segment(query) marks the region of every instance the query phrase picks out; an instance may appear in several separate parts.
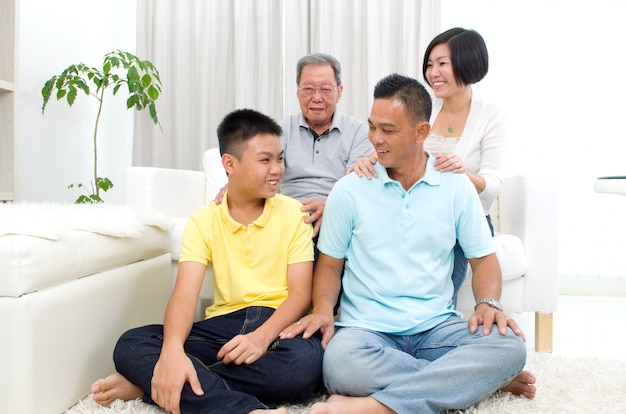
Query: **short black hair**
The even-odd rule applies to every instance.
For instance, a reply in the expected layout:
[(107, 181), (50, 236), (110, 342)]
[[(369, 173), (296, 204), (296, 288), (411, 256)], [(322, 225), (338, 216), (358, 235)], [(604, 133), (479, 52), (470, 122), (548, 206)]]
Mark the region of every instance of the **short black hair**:
[(449, 49), (453, 72), (458, 85), (470, 85), (478, 82), (484, 78), (488, 72), (489, 60), (487, 48), (483, 37), (477, 32), (473, 30), (461, 28), (452, 28), (436, 36), (427, 47), (424, 55), (422, 73), (427, 83), (426, 73), (429, 58), (434, 47), (443, 44), (447, 44)]
[(270, 117), (257, 111), (250, 109), (240, 109), (232, 112), (225, 116), (217, 128), (217, 133), (221, 155), (228, 153), (240, 160), (245, 148), (245, 143), (252, 138), (261, 134), (271, 134), (279, 137), (282, 133), (282, 128)]
[(412, 122), (416, 123), (418, 122), (429, 121), (432, 110), (432, 98), (424, 86), (417, 80), (400, 74), (394, 73), (383, 78), (377, 83), (374, 89), (374, 99), (398, 99), (404, 104), (407, 115)]

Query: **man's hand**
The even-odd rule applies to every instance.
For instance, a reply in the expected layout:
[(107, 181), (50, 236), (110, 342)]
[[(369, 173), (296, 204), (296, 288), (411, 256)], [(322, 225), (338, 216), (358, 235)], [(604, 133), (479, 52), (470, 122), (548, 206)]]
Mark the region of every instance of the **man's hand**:
[(180, 399), (182, 390), (185, 383), (188, 381), (194, 393), (199, 396), (204, 395), (194, 365), (181, 348), (179, 352), (162, 353), (154, 368), (151, 386), (151, 399), (167, 412), (175, 414), (180, 414)]
[(217, 354), (217, 358), (222, 361), (225, 365), (232, 363), (236, 365), (247, 364), (251, 364), (265, 354), (269, 346), (270, 345), (254, 332), (243, 335), (238, 335), (234, 337), (224, 345), (222, 347)]
[(304, 222), (308, 224), (314, 223), (313, 232), (314, 237), (318, 234), (321, 226), (322, 221), (322, 217), (324, 210), (326, 199), (320, 199), (310, 198), (301, 201), (303, 205), (301, 211), (310, 213), (308, 217), (305, 217)]
[(483, 334), (488, 335), (490, 334), (493, 324), (496, 323), (498, 327), (499, 334), (505, 336), (507, 330), (507, 326), (510, 326), (514, 333), (522, 338), (525, 343), (526, 338), (522, 330), (514, 319), (506, 316), (503, 312), (493, 308), (486, 304), (482, 304), (477, 307), (475, 313), (468, 319), (468, 327), (471, 333), (476, 333), (479, 325), (483, 325)]
[(284, 339), (290, 339), (302, 334), (303, 339), (308, 339), (319, 330), (322, 335), (321, 345), (325, 348), (334, 334), (334, 318), (332, 314), (329, 315), (313, 313), (303, 317), (298, 321), (290, 325), (279, 334), (279, 338)]
[(215, 197), (214, 200), (215, 203), (219, 205), (222, 202), (224, 194), (225, 194), (227, 189), (228, 189), (228, 183), (226, 183), (219, 191)]

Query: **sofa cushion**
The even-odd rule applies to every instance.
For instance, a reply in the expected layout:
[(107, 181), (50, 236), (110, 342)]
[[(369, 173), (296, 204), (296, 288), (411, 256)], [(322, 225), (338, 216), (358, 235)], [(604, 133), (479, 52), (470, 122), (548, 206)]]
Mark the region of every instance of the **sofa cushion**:
[(206, 179), (202, 171), (149, 167), (128, 167), (125, 172), (124, 204), (140, 208), (155, 209), (170, 217), (187, 217), (206, 204), (205, 195), (206, 191), (205, 187)]
[(182, 237), (185, 228), (188, 221), (188, 217), (172, 217), (173, 225), (171, 232), (170, 250), (172, 259), (174, 261), (178, 261), (181, 251)]
[[(528, 268), (523, 244), (519, 237), (509, 234), (496, 233), (494, 239), (496, 252), (500, 265), (502, 273), (502, 281), (512, 280), (523, 276), (526, 272)], [(472, 269), (468, 265), (468, 272), (464, 284), (471, 284)]]
[(40, 203), (19, 204), (0, 204), (0, 254), (0, 296), (17, 297), (30, 292), (47, 288), (61, 283), (154, 257), (169, 252), (171, 220), (161, 213), (117, 205), (83, 205)]
[(206, 203), (212, 202), (219, 191), (227, 182), (227, 176), (221, 161), (221, 157), (218, 148), (211, 148), (204, 153), (203, 158), (203, 165), (206, 181), (206, 189), (205, 191)]

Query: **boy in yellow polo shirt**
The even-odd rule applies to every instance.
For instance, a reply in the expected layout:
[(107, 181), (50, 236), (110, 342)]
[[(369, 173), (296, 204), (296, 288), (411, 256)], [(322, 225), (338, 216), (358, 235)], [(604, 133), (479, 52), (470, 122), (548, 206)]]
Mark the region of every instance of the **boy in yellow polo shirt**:
[[(270, 118), (256, 111), (246, 109), (235, 111), (226, 116), (217, 130), (223, 164), (228, 176), (228, 190), (221, 205), (210, 203), (191, 216), (184, 233), (176, 283), (166, 310), (164, 325), (152, 325), (129, 330), (119, 339), (113, 356), (118, 373), (95, 382), (91, 389), (95, 401), (106, 406), (116, 399), (128, 400), (141, 397), (173, 413), (221, 413), (237, 414), (264, 412), (288, 414), (287, 408), (270, 408), (272, 404), (288, 401), (301, 401), (310, 397), (320, 382), (323, 350), (318, 337), (278, 340), (279, 333), (307, 312), (311, 303), (313, 257), (312, 226), (303, 222), (304, 214), (298, 201), (277, 193), (279, 182), (284, 172), (283, 153), (280, 143), (281, 128)], [(206, 319), (195, 323), (193, 319), (207, 264), (214, 268), (215, 304), (206, 309)]]

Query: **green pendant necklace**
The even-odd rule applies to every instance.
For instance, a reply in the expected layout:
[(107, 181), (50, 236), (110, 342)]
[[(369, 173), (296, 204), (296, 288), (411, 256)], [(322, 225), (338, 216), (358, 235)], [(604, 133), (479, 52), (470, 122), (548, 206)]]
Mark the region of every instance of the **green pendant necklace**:
[(446, 118), (446, 120), (448, 124), (447, 130), (450, 134), (451, 133), (455, 130), (454, 129), (453, 125), (456, 120), (460, 118), (459, 117), (458, 115), (451, 123), (448, 116), (448, 112), (444, 109), (442, 107), (442, 112), (443, 112)]

